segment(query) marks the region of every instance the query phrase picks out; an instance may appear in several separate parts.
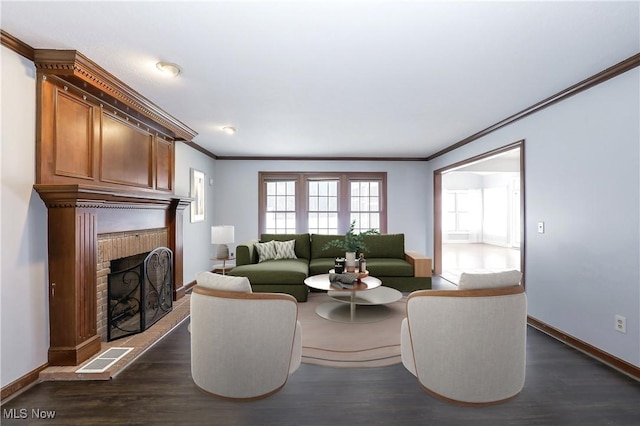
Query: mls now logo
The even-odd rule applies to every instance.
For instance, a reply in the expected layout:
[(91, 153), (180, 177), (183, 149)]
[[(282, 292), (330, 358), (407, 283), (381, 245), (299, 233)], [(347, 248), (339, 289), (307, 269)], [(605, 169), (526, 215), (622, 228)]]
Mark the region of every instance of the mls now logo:
[(8, 419), (24, 419), (28, 418), (28, 410), (23, 408), (21, 409), (3, 409), (3, 418)]
[(8, 419), (25, 419), (29, 418), (36, 419), (54, 419), (56, 415), (56, 411), (52, 410), (47, 410), (33, 409), (29, 410), (25, 408), (18, 409), (17, 407), (12, 409), (3, 409), (3, 418)]

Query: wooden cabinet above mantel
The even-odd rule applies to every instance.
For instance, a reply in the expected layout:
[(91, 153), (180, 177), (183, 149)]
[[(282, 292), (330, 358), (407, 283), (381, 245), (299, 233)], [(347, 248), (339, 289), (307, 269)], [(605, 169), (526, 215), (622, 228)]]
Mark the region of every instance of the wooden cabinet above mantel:
[(36, 184), (86, 184), (110, 188), (124, 188), (132, 191), (174, 193), (174, 145), (176, 141), (191, 141), (197, 134), (91, 61), (76, 51), (35, 50), (35, 63), (38, 75), (37, 86), (38, 115)]

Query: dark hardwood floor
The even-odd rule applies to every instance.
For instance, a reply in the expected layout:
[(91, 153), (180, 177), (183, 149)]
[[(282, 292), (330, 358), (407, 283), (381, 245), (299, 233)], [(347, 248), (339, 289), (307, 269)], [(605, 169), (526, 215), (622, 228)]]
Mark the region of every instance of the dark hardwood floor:
[[(190, 377), (190, 356), (187, 320), (114, 379), (106, 382), (45, 382), (37, 385), (2, 405), (2, 424), (93, 425), (105, 424), (148, 425), (170, 424), (185, 425), (488, 425), (640, 425), (640, 383), (610, 368), (532, 328), (528, 330), (526, 384), (520, 395), (505, 404), (480, 408), (455, 406), (435, 399), (421, 390), (417, 381), (401, 364), (382, 368), (360, 369), (340, 369), (302, 364), (281, 391), (269, 398), (254, 402), (230, 402), (210, 397), (196, 389)], [(33, 410), (55, 411), (55, 419), (44, 420), (36, 418)]]

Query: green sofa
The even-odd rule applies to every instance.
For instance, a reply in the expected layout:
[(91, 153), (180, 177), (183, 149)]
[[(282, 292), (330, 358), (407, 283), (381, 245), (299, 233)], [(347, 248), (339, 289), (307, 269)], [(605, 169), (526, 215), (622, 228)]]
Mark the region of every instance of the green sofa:
[[(308, 276), (327, 273), (334, 265), (335, 257), (344, 257), (344, 252), (338, 248), (322, 249), (328, 241), (345, 237), (341, 235), (301, 234), (262, 234), (260, 240), (252, 240), (236, 246), (236, 266), (228, 275), (248, 277), (254, 292), (276, 292), (292, 294), (299, 302), (307, 301), (308, 288), (303, 282)], [(364, 253), (370, 275), (381, 279), (384, 286), (392, 287), (402, 292), (431, 288), (431, 259), (416, 252), (406, 252), (404, 248), (404, 234), (364, 235), (367, 249)], [(295, 259), (267, 260), (260, 263), (256, 247), (257, 242), (267, 242), (272, 240), (281, 241), (295, 240)]]

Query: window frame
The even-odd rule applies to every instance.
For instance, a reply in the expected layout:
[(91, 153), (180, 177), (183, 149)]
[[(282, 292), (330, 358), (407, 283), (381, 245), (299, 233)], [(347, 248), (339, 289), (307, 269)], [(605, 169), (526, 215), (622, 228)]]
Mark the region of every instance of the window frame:
[(338, 180), (338, 234), (345, 234), (350, 225), (350, 183), (354, 181), (380, 181), (379, 209), (380, 219), (380, 233), (385, 234), (387, 230), (387, 172), (259, 172), (258, 199), (258, 224), (259, 234), (265, 233), (266, 225), (266, 194), (267, 182), (280, 181), (294, 181), (296, 198), (296, 233), (308, 233), (309, 198), (307, 181), (312, 180)]
[(449, 214), (453, 214), (455, 218), (455, 229), (445, 229), (443, 224), (443, 230), (448, 233), (464, 233), (471, 232), (471, 229), (462, 229), (460, 225), (460, 214), (470, 214), (471, 211), (469, 209), (461, 210), (459, 206), (459, 199), (460, 195), (464, 195), (470, 197), (469, 190), (447, 190), (445, 195), (453, 195), (454, 201), (454, 210), (449, 210), (443, 211), (443, 216)]

